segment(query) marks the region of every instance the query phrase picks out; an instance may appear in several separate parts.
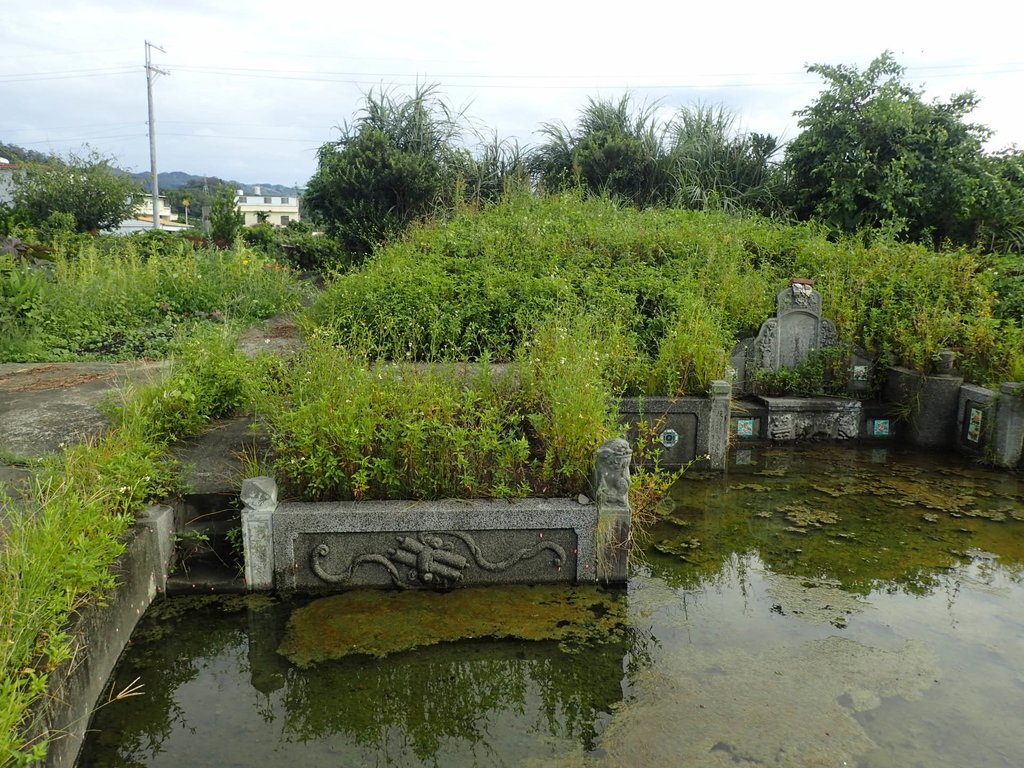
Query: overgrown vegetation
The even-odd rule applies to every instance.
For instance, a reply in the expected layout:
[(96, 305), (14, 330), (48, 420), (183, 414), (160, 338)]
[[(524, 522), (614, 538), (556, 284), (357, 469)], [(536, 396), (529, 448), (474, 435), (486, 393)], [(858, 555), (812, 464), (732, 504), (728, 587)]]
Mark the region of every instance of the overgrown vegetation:
[(48, 740), (60, 734), (36, 734), (35, 725), (51, 672), (84, 650), (74, 645), (68, 622), (84, 605), (102, 598), (116, 583), (110, 568), (124, 549), (123, 535), (132, 523), (132, 516), (152, 500), (164, 498), (180, 484), (175, 466), (166, 451), (171, 440), (198, 432), (213, 418), (231, 410), (239, 403), (247, 361), (234, 350), (234, 338), (212, 331), (177, 348), (178, 357), (166, 382), (127, 395), (122, 406), (114, 409), (114, 426), (105, 436), (42, 459), (27, 495), (6, 500), (4, 541), (0, 551), (0, 765), (32, 765), (43, 758)]
[[(47, 260), (33, 265), (24, 254), (0, 251), (0, 361), (114, 360), (165, 356), (174, 338), (190, 335), (199, 326), (226, 324), (239, 328), (299, 305), (301, 289), (286, 267), (251, 249), (195, 249), (191, 240), (158, 232), (126, 238), (67, 235), (51, 241), (39, 252)], [(21, 231), (30, 243), (36, 233)]]
[(293, 493), (310, 500), (337, 499), (557, 496), (588, 492), (594, 450), (616, 431), (612, 399), (602, 377), (600, 357), (589, 349), (583, 327), (550, 324), (521, 349), (516, 365), (496, 371), (487, 360), (463, 369), (406, 363), (372, 362), (317, 339), (297, 358), (268, 366), (258, 391), (259, 408), (269, 424), (276, 455), (275, 474)]
[(611, 200), (568, 194), (547, 198), (519, 192), (482, 211), (464, 210), (445, 221), (415, 226), (403, 240), (383, 249), (360, 269), (338, 277), (318, 298), (308, 316), (309, 328), (373, 359), (427, 361), (472, 359), (512, 360), (517, 347), (552, 313), (589, 316), (604, 333), (590, 345), (607, 353), (607, 370), (614, 393), (684, 394), (705, 392), (711, 380), (723, 377), (727, 354), (737, 339), (755, 334), (761, 322), (773, 313), (776, 292), (794, 275), (815, 278), (825, 301), (824, 313), (835, 320), (842, 341), (861, 345), (884, 361), (927, 371), (939, 349), (957, 349), (962, 369), (977, 382), (996, 382), (1019, 374), (1024, 356), (1020, 321), (994, 291), (998, 283), (1011, 298), (1020, 278), (989, 267), (990, 260), (968, 251), (939, 253), (879, 236), (866, 243), (859, 237), (836, 240), (812, 225), (791, 225), (752, 215), (617, 206)]
[[(9, 502), (0, 566), (0, 763), (28, 764), (41, 757), (45, 743), (26, 743), (32, 705), (45, 693), (48, 674), (74, 654), (66, 624), (71, 614), (112, 587), (111, 567), (133, 513), (178, 485), (166, 446), (238, 407), (253, 407), (267, 420), (275, 444), (274, 471), (291, 492), (309, 499), (553, 495), (587, 492), (594, 449), (618, 430), (612, 403), (619, 394), (700, 394), (725, 373), (729, 349), (773, 313), (776, 293), (793, 276), (814, 278), (844, 343), (860, 345), (886, 362), (927, 372), (942, 349), (954, 349), (966, 378), (983, 383), (1024, 379), (1024, 162), (1016, 149), (986, 156), (980, 147), (987, 130), (965, 122), (976, 103), (970, 93), (926, 105), (888, 54), (866, 68), (813, 66), (827, 87), (801, 114), (803, 131), (780, 164), (776, 139), (738, 130), (733, 116), (717, 106), (686, 107), (662, 124), (654, 105), (591, 99), (574, 127), (545, 124), (540, 147), (528, 151), (495, 136), (473, 154), (460, 143), (469, 124), (429, 86), (408, 96), (371, 91), (359, 116), (323, 148), (305, 203), (325, 234), (306, 224), (241, 228), (230, 187), (213, 202), (213, 249), (197, 237), (154, 232), (122, 239), (81, 234), (115, 224), (130, 196), (103, 158), (54, 162), (45, 174), (33, 165), (17, 182), (14, 207), (0, 210), (0, 362), (176, 356), (168, 381), (130, 394), (111, 411), (114, 426), (107, 436), (43, 460), (28, 498)], [(245, 361), (235, 352), (230, 330), (297, 305), (302, 294), (288, 267), (328, 272), (331, 282), (303, 320), (310, 346), (292, 360)], [(762, 374), (758, 384), (767, 393), (822, 393), (840, 378), (836, 358), (818, 353), (797, 369)], [(674, 476), (655, 469), (636, 472), (632, 498), (641, 517), (648, 516)], [(788, 213), (813, 223), (783, 223)]]

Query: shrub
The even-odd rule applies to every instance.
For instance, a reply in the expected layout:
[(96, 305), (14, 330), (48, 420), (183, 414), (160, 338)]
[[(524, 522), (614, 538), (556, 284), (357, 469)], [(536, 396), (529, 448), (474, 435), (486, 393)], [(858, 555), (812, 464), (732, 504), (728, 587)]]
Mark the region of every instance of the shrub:
[(276, 454), (275, 472), (291, 492), (308, 499), (495, 497), (572, 494), (587, 491), (594, 450), (614, 432), (610, 393), (601, 376), (601, 358), (588, 349), (577, 325), (576, 329), (546, 328), (522, 354), (513, 373), (496, 371), (486, 359), (469, 368), (423, 364), (372, 362), (314, 338), (309, 349), (290, 363), (268, 363), (258, 393), (259, 405), (269, 423)]
[(996, 382), (1008, 375), (1019, 353), (1009, 344), (1021, 321), (1015, 315), (1017, 279), (997, 276), (980, 256), (963, 251), (939, 253), (885, 237), (828, 239), (815, 225), (791, 225), (753, 215), (738, 216), (717, 212), (621, 208), (609, 201), (572, 194), (544, 198), (519, 192), (484, 210), (460, 210), (451, 220), (415, 226), (402, 241), (382, 249), (360, 268), (335, 279), (317, 300), (305, 320), (307, 327), (375, 358), (396, 360), (511, 359), (518, 345), (552, 314), (578, 313), (599, 318), (599, 327), (615, 330), (614, 343), (621, 356), (608, 370), (615, 390), (661, 394), (701, 391), (722, 373), (722, 351), (728, 353), (736, 339), (754, 335), (763, 321), (774, 314), (776, 293), (794, 276), (814, 278), (823, 297), (823, 314), (835, 321), (842, 342), (862, 346), (888, 363), (902, 363), (925, 372), (940, 349), (957, 348), (964, 370), (980, 382)]
[[(199, 326), (225, 323), (241, 327), (300, 303), (300, 286), (287, 269), (261, 255), (247, 250), (194, 250), (188, 240), (157, 238), (120, 238), (112, 237), (92, 238), (72, 250), (67, 245), (52, 252), (53, 266), (48, 279), (38, 284), (31, 297), (31, 311), (20, 309), (26, 341), (17, 346), (0, 343), (0, 360), (40, 360), (117, 359), (166, 356), (176, 336), (190, 334)], [(11, 263), (0, 255), (0, 296), (14, 291), (12, 275), (24, 273), (24, 268), (6, 269)], [(3, 309), (8, 300), (0, 298), (0, 323), (9, 313)]]

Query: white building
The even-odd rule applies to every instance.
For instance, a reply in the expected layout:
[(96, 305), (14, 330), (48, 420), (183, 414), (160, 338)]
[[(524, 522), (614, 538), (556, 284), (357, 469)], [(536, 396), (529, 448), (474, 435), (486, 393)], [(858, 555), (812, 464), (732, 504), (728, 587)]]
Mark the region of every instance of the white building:
[[(148, 219), (152, 223), (153, 205), (152, 193), (144, 193), (136, 197), (135, 214), (137, 218), (144, 219)], [(158, 215), (161, 223), (170, 222), (173, 217), (172, 210), (166, 197), (161, 194), (158, 198)]]
[(12, 178), (19, 165), (10, 162), (7, 158), (0, 157), (0, 204), (10, 204), (13, 200)]
[[(133, 217), (123, 221), (116, 227), (111, 230), (111, 234), (126, 235), (154, 230), (152, 193), (141, 193), (136, 198)], [(159, 222), (156, 228), (167, 231), (182, 231), (188, 229), (186, 225), (172, 221), (173, 214), (167, 199), (163, 196), (158, 196), (158, 203)]]
[(276, 226), (286, 226), (289, 222), (300, 220), (299, 211), (298, 196), (263, 195), (260, 187), (255, 185), (253, 194), (247, 194), (241, 189), (237, 190), (236, 201), (238, 209), (244, 216), (244, 226), (253, 226), (264, 221)]

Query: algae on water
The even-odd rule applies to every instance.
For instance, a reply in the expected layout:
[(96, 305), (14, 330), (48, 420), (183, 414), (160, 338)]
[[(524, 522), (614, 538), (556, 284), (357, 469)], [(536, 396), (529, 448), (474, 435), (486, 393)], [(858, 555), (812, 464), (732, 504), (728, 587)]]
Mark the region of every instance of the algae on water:
[(624, 595), (590, 586), (568, 589), (560, 585), (461, 588), (449, 592), (356, 590), (319, 599), (293, 612), (278, 652), (300, 667), (353, 655), (383, 656), (439, 643), (486, 638), (495, 639), (558, 640), (565, 649), (622, 640), (628, 628)]

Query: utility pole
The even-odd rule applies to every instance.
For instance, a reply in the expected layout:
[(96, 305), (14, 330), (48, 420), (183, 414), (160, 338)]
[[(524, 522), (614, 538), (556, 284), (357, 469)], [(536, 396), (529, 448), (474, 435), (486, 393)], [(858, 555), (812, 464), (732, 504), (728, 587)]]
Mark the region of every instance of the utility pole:
[(151, 43), (147, 40), (145, 44), (145, 66), (147, 78), (148, 118), (152, 181), (151, 185), (153, 209), (153, 229), (159, 229), (159, 190), (157, 166), (153, 100), (153, 82), (157, 75), (169, 73), (152, 65), (151, 60), (151, 48), (166, 53), (164, 49)]

